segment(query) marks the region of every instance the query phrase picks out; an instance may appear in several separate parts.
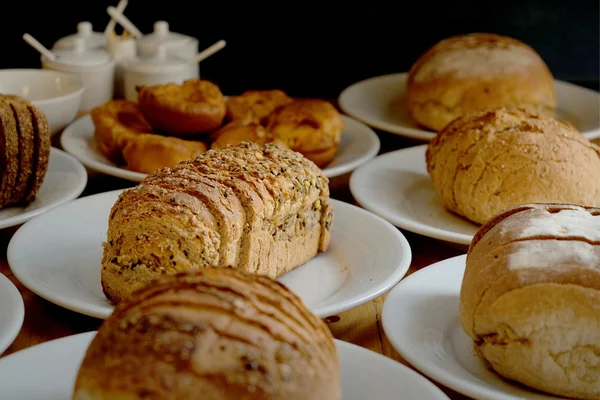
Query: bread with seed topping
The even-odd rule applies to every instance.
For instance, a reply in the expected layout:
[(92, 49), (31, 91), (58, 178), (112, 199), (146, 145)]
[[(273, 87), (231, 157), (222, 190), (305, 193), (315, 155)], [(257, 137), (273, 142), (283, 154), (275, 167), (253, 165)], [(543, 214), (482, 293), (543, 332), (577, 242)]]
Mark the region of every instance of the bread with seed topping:
[(89, 347), (79, 370), (72, 400), (160, 400), (164, 399), (179, 400), (197, 399), (210, 400), (284, 400), (341, 399), (339, 360), (333, 338), (324, 322), (309, 311), (299, 298), (276, 280), (230, 268), (205, 268), (194, 272), (162, 277), (152, 284), (136, 292), (117, 306), (114, 312), (102, 325)]
[(517, 381), (533, 388), (568, 398), (600, 399), (600, 208), (560, 204), (527, 204), (513, 207), (495, 216), (478, 231), (470, 246), (460, 294), (460, 321), (465, 331), (474, 341), (476, 351), (487, 366), (506, 378)]
[(328, 180), (316, 165), (298, 153), (272, 144), (260, 145), (245, 142), (240, 145), (217, 150), (210, 150), (191, 161), (181, 163), (173, 168), (165, 168), (150, 175), (136, 187), (124, 191), (111, 210), (102, 264), (102, 286), (109, 299), (119, 302), (133, 291), (159, 276), (208, 267), (233, 267), (252, 273), (277, 277), (303, 264), (328, 248), (334, 209), (329, 203)]

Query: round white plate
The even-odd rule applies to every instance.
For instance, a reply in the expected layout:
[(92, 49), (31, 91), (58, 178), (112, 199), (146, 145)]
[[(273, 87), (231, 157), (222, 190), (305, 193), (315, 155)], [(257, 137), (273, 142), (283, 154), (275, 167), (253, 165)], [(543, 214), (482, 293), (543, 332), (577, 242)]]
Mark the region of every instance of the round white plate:
[(438, 199), (426, 169), (425, 152), (428, 145), (420, 145), (384, 154), (378, 157), (362, 166), (353, 173), (350, 180), (350, 189), (357, 202), (366, 209), (384, 218), (398, 227), (429, 237), (468, 246), (480, 226), (446, 210)]
[[(342, 92), (338, 99), (340, 107), (345, 113), (374, 127), (382, 130), (415, 139), (429, 141), (435, 136), (435, 132), (423, 129), (414, 122), (405, 104), (407, 73), (398, 73), (371, 78), (351, 85)], [(600, 94), (595, 91), (562, 81), (556, 80), (555, 84), (557, 92), (558, 102), (557, 118), (566, 120), (572, 124), (590, 140), (600, 137)]]
[[(90, 115), (81, 118), (74, 122), (66, 128), (61, 137), (61, 144), (64, 149), (88, 167), (94, 170), (110, 175), (137, 182), (141, 181), (145, 178), (146, 174), (128, 170), (111, 162), (97, 149), (94, 136), (94, 127)], [(341, 139), (340, 147), (334, 159), (323, 171), (326, 176), (330, 178), (349, 172), (376, 156), (380, 148), (379, 138), (373, 130), (364, 124), (346, 116), (342, 116), (345, 126)]]
[(24, 318), (24, 304), (20, 292), (7, 277), (0, 273), (0, 355), (9, 347), (17, 336), (22, 326)]
[(384, 330), (393, 347), (409, 362), (420, 371), (434, 380), (458, 392), (477, 399), (502, 400), (531, 399), (536, 400), (559, 398), (538, 392), (505, 380), (493, 372), (487, 369), (475, 353), (472, 340), (464, 332), (459, 321), (459, 295), (465, 268), (466, 254), (439, 262), (414, 273), (399, 283), (387, 296), (382, 311), (382, 319)]
[[(7, 254), (10, 266), (17, 279), (38, 295), (61, 306), (94, 317), (105, 318), (112, 313), (113, 305), (105, 297), (102, 291), (100, 274), (102, 253), (102, 242), (106, 240), (109, 213), (120, 191), (113, 191), (79, 199), (30, 221), (18, 230), (9, 244)], [(360, 208), (341, 202), (332, 200), (335, 210), (332, 238), (328, 251), (319, 255), (302, 266), (282, 276), (280, 280), (301, 297), (311, 310), (321, 318), (350, 309), (377, 297), (395, 285), (405, 274), (411, 262), (411, 250), (404, 236), (394, 227), (382, 219)], [(35, 251), (31, 251), (31, 242), (36, 244)]]
[[(72, 393), (78, 370), (88, 347), (96, 332), (89, 332), (71, 336), (41, 344), (0, 359), (0, 398), (15, 400), (64, 400), (71, 399)], [(443, 392), (425, 378), (412, 370), (390, 359), (376, 353), (352, 344), (336, 340), (341, 366), (342, 396), (343, 400), (399, 400), (403, 399), (436, 400), (447, 400), (448, 398)]]
[(45, 176), (43, 183), (37, 193), (35, 200), (26, 207), (11, 207), (0, 210), (0, 229), (18, 225), (40, 214), (78, 197), (85, 188), (87, 181), (87, 174), (84, 167), (75, 158), (60, 150), (52, 147), (50, 151), (50, 157), (48, 170)]

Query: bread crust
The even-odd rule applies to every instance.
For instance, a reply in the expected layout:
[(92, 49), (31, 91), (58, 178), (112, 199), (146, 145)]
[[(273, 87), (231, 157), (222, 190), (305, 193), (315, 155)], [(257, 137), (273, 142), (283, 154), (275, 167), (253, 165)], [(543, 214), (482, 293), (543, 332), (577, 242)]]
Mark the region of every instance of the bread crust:
[(407, 85), (407, 105), (414, 119), (420, 124), (432, 130), (439, 131), (451, 121), (458, 117), (480, 110), (507, 107), (526, 108), (546, 116), (553, 117), (557, 102), (553, 77), (543, 60), (532, 48), (517, 40), (508, 37), (484, 33), (475, 33), (466, 35), (456, 36), (441, 41), (426, 52), (415, 62), (409, 71)]
[(200, 395), (203, 400), (248, 400), (263, 399), (278, 400), (341, 399), (339, 362), (333, 337), (324, 323), (309, 311), (299, 298), (277, 281), (228, 268), (206, 268), (197, 272), (164, 277), (137, 292), (116, 307), (115, 312), (103, 323), (88, 349), (77, 376), (73, 400), (193, 399)]
[(458, 118), (441, 131), (429, 144), (426, 153), (427, 168), (438, 196), (445, 208), (481, 225), (501, 210), (520, 204), (536, 202), (565, 203), (600, 206), (600, 148), (591, 143), (569, 124), (518, 109), (499, 109), (480, 112)]
[(1, 174), (0, 193), (0, 208), (10, 205), (10, 201), (17, 178), (19, 165), (19, 141), (16, 121), (9, 103), (0, 103), (0, 170)]
[(600, 249), (600, 208), (560, 204), (524, 204), (505, 210), (486, 223), (475, 236), (469, 250), (460, 295), (460, 322), (465, 331), (474, 341), (476, 351), (488, 366), (506, 378), (518, 381), (533, 388), (562, 396), (584, 399), (596, 399), (600, 394)]

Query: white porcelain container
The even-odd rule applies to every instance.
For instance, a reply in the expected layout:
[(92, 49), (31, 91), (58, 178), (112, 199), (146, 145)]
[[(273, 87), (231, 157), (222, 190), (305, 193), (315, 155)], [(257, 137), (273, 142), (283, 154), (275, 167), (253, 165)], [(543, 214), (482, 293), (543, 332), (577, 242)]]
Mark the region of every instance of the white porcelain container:
[(170, 31), (167, 21), (157, 21), (154, 25), (154, 31), (137, 40), (138, 46), (138, 53), (141, 58), (149, 57), (156, 53), (157, 46), (161, 43), (165, 45), (169, 54), (183, 58), (188, 59), (194, 56), (198, 53), (198, 40), (192, 37)]
[(181, 84), (185, 80), (199, 78), (199, 65), (196, 63), (190, 64), (186, 63), (187, 59), (182, 58), (168, 54), (165, 44), (158, 44), (156, 53), (152, 57), (132, 60), (124, 64), (124, 74), (125, 98), (130, 101), (137, 101), (137, 87), (147, 85), (155, 85), (171, 83)]
[(98, 49), (85, 48), (85, 41), (81, 38), (75, 38), (75, 45), (73, 49), (58, 49), (52, 52), (57, 56), (57, 61), (52, 61), (43, 56), (41, 59), (43, 69), (47, 69), (74, 73), (84, 82), (84, 91), (79, 111), (81, 113), (86, 113), (113, 98), (114, 88), (115, 61), (106, 50), (97, 48)]
[(137, 47), (135, 39), (128, 37), (125, 38), (113, 35), (108, 38), (107, 47), (108, 52), (115, 61), (114, 90), (114, 98), (121, 98), (125, 97), (124, 74), (125, 63), (135, 60), (137, 56)]
[(75, 39), (82, 38), (86, 48), (104, 48), (107, 43), (107, 37), (102, 33), (93, 31), (93, 27), (91, 23), (87, 21), (84, 21), (77, 24), (77, 33), (59, 39), (53, 46), (53, 50), (64, 49), (75, 49)]

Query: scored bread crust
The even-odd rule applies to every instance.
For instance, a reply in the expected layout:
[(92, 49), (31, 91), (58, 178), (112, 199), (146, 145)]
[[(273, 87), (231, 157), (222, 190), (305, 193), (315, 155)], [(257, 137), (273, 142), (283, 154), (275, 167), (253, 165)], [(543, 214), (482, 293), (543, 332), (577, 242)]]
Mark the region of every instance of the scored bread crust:
[(171, 169), (166, 168), (148, 176), (140, 185), (122, 193), (111, 211), (102, 265), (102, 282), (104, 291), (109, 299), (119, 302), (134, 290), (161, 275), (213, 266), (225, 267), (230, 266), (254, 273), (277, 277), (304, 263), (328, 247), (333, 216), (332, 206), (328, 203), (329, 195), (328, 180), (316, 166), (300, 154), (271, 144), (263, 146), (245, 142), (240, 145), (218, 150), (211, 150), (192, 161), (181, 163)]
[(474, 33), (466, 35), (456, 36), (441, 41), (426, 52), (415, 62), (408, 73), (407, 90), (407, 105), (414, 119), (423, 126), (438, 131), (459, 116), (489, 108), (514, 107), (527, 107), (543, 115), (553, 116), (557, 103), (556, 92), (552, 75), (542, 59), (532, 48), (517, 40), (508, 37), (482, 33)]
[(17, 123), (14, 117), (13, 112), (9, 104), (5, 102), (0, 102), (0, 171), (1, 175), (0, 192), (0, 208), (10, 205), (11, 196), (18, 176), (19, 162), (19, 140), (18, 136)]
[(27, 102), (27, 106), (31, 115), (32, 120), (34, 143), (33, 173), (28, 183), (25, 195), (21, 202), (22, 206), (30, 203), (34, 200), (36, 195), (44, 180), (48, 170), (50, 154), (51, 140), (51, 133), (48, 120), (45, 115), (41, 110)]
[(569, 124), (518, 109), (499, 109), (471, 114), (457, 119), (444, 128), (429, 144), (426, 153), (427, 168), (438, 197), (445, 208), (481, 225), (502, 210), (518, 204), (553, 202), (600, 206), (600, 148), (590, 142)]
[(539, 390), (572, 398), (597, 399), (600, 395), (600, 208), (558, 204), (524, 204), (505, 210), (485, 224), (474, 237), (467, 256), (467, 264), (460, 293), (460, 322), (466, 333), (474, 340), (476, 351), (489, 367), (508, 379), (512, 379)]
[(197, 272), (164, 277), (135, 293), (116, 307), (114, 312), (103, 324), (87, 350), (75, 383), (74, 400), (194, 399), (215, 400), (248, 400), (263, 399), (278, 400), (341, 399), (339, 361), (333, 337), (324, 322), (309, 311), (299, 298), (277, 281), (228, 268), (206, 268)]

